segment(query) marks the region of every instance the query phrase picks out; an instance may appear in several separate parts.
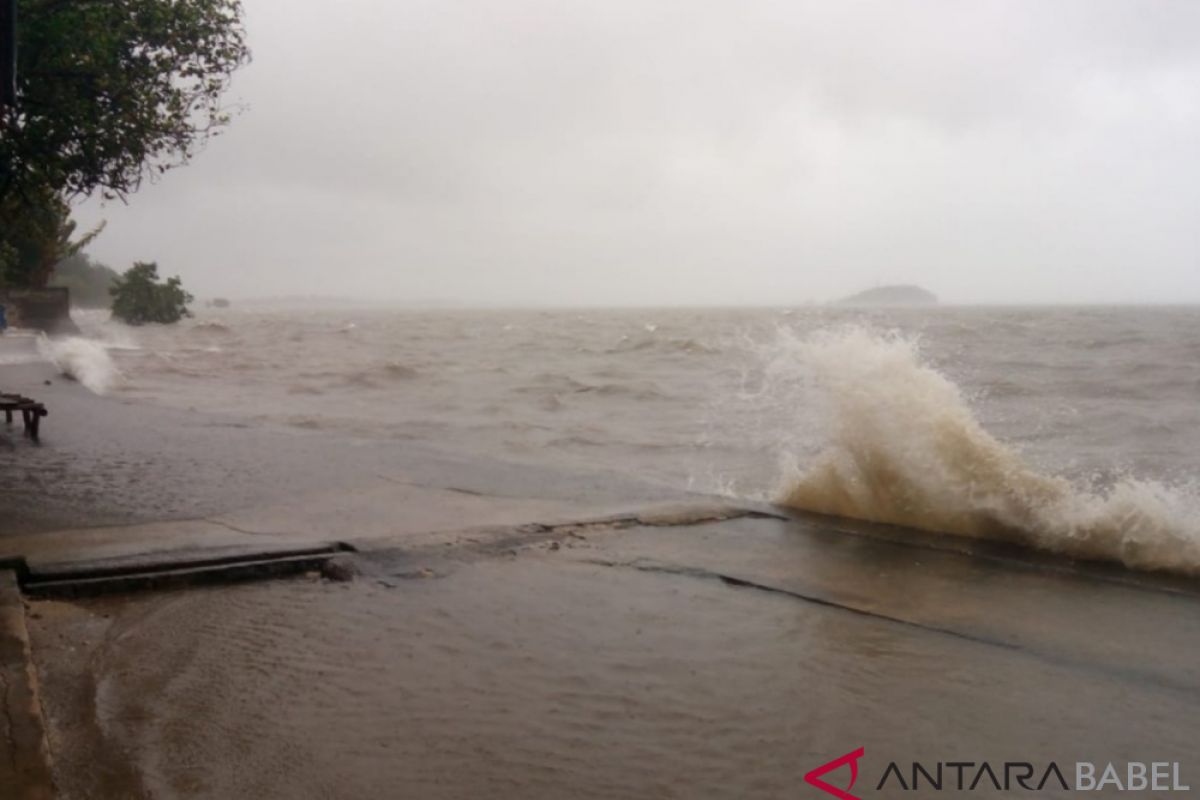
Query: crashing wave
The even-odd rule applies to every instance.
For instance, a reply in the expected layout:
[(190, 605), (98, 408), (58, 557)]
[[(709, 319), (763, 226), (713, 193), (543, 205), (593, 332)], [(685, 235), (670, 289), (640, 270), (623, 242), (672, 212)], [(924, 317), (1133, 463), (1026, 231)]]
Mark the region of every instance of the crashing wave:
[(817, 458), (804, 469), (795, 468), (786, 478), (778, 501), (797, 509), (971, 537), (1008, 540), (1077, 558), (1116, 561), (1132, 568), (1200, 573), (1200, 529), (1195, 491), (1129, 477), (1104, 490), (1091, 490), (1037, 469), (980, 425), (957, 385), (921, 360), (916, 342), (899, 336), (879, 336), (854, 327), (787, 342), (790, 368), (800, 370), (824, 401), (829, 436)]
[(119, 377), (119, 373), (104, 345), (96, 341), (81, 337), (69, 337), (58, 339), (51, 339), (43, 336), (38, 339), (38, 350), (42, 357), (59, 369), (64, 376), (76, 380), (95, 394), (105, 394), (112, 389)]

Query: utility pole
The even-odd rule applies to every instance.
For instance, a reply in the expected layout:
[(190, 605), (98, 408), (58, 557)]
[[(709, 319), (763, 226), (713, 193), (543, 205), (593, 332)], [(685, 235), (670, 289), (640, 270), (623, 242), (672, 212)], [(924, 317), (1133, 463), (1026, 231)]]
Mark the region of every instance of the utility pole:
[(16, 37), (17, 11), (17, 0), (0, 0), (0, 108), (15, 107), (16, 97), (17, 42)]

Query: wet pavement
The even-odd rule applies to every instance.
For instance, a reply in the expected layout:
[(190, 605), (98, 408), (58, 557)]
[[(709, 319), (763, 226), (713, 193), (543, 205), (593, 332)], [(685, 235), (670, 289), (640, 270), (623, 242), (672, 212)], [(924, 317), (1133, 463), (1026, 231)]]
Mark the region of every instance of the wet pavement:
[[(60, 797), (586, 797), (822, 797), (803, 777), (823, 763), (863, 746), (855, 797), (912, 797), (895, 782), (876, 788), (889, 762), (969, 762), (1058, 764), (1072, 782), (1075, 762), (1179, 761), (1184, 781), (1200, 774), (1192, 744), (1200, 730), (1199, 597), (1187, 584), (878, 527), (844, 528), (831, 520), (698, 510), (570, 524), (484, 527), (425, 540), (366, 541), (331, 581), (315, 572), (292, 579), (71, 601), (43, 600), (29, 603), (30, 626)], [(844, 788), (851, 777), (844, 768), (826, 778)], [(1052, 785), (1037, 796), (1067, 796)], [(1008, 796), (984, 785), (980, 796)]]

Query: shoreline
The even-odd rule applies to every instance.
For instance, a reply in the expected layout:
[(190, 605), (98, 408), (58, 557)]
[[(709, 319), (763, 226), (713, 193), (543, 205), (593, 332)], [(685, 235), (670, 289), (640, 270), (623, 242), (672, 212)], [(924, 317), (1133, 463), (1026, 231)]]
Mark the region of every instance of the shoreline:
[(1124, 583), (1081, 569), (1008, 559), (836, 529), (825, 521), (764, 513), (684, 511), (560, 525), (507, 526), (371, 543), (338, 559), (346, 575), (314, 572), (289, 579), (67, 599), (25, 600), (59, 796), (186, 797), (218, 796), (459, 798), (502, 783), (526, 798), (619, 798), (670, 790), (688, 797), (790, 796), (806, 772), (851, 744), (867, 748), (863, 768), (878, 775), (886, 761), (932, 760), (970, 754), (1117, 762), (1152, 748), (1156, 759), (1177, 761), (1190, 778), (1189, 744), (1195, 731), (1200, 595)]
[(964, 746), (973, 754), (1111, 761), (1147, 751), (1190, 768), (1188, 744), (1198, 732), (1200, 587), (1194, 583), (1076, 562), (995, 543), (921, 533), (678, 492), (621, 475), (546, 468), (448, 454), (405, 442), (356, 439), (333, 431), (305, 431), (92, 394), (45, 364), (0, 365), (0, 389), (32, 395), (51, 409), (37, 444), (14, 429), (0, 433), (0, 560), (25, 571), (23, 593), (8, 591), (0, 608), (15, 625), (0, 666), (21, 697), (37, 697), (23, 737), (9, 737), (10, 756), (34, 760), (27, 778), (0, 775), (30, 798), (46, 797), (46, 773), (58, 797), (332, 796), (458, 798), (505, 786), (521, 796), (612, 798), (668, 793), (710, 797), (791, 796), (807, 771), (852, 746), (866, 746), (864, 769), (878, 773), (882, 759), (949, 758)]
[[(42, 719), (41, 708), (63, 694), (52, 680), (50, 696), (34, 701), (27, 715), (22, 697), (40, 698), (38, 674), (51, 675), (71, 657), (30, 645), (26, 627), (29, 606), (54, 607), (62, 601), (35, 598), (17, 588), (17, 575), (70, 573), (171, 567), (214, 557), (267, 559), (251, 577), (271, 576), (280, 553), (337, 540), (410, 542), (452, 541), (463, 530), (598, 517), (687, 496), (614, 474), (564, 471), (458, 456), (403, 442), (362, 440), (334, 431), (310, 431), (95, 394), (38, 357), (35, 338), (0, 336), (0, 390), (32, 396), (50, 409), (39, 442), (25, 438), (19, 422), (0, 431), (0, 577), (12, 584), (0, 600), (5, 623), (0, 639), (13, 644), (0, 649), (0, 675), (10, 690), (3, 701), (5, 749), (19, 772), (0, 769), (0, 784), (21, 798), (51, 797), (49, 770), (56, 770), (56, 785), (65, 780), (58, 761), (72, 762), (64, 748), (43, 745), (56, 731)], [(123, 608), (137, 594), (111, 601)], [(78, 700), (69, 700), (68, 707), (84, 714)], [(214, 579), (221, 585), (228, 570), (218, 570)], [(304, 569), (323, 560), (299, 562)]]
[[(19, 424), (0, 432), (0, 506), (6, 511), (0, 533), (0, 550), (12, 536), (31, 537), (56, 531), (156, 524), (229, 517), (232, 525), (276, 514), (287, 516), (288, 525), (309, 530), (334, 524), (369, 535), (481, 524), (497, 515), (502, 523), (561, 511), (592, 516), (660, 502), (694, 499), (698, 496), (609, 472), (570, 471), (454, 454), (406, 441), (372, 441), (333, 431), (310, 431), (235, 417), (176, 409), (109, 395), (95, 395), (48, 363), (0, 364), (0, 390), (19, 392), (45, 403), (51, 415), (44, 420), (40, 444), (22, 437)], [(0, 339), (0, 357), (33, 342)], [(389, 512), (412, 502), (428, 507), (425, 513), (397, 515)]]

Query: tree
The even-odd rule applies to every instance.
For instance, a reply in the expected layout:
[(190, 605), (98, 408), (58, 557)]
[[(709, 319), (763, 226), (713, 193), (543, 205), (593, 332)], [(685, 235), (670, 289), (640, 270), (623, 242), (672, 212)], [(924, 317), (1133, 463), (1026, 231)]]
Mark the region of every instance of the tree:
[(69, 206), (56, 196), (42, 190), (33, 201), (14, 196), (0, 197), (0, 287), (39, 288), (44, 287), (53, 273), (56, 264), (77, 254), (103, 230), (103, 224), (75, 241), (71, 241), (77, 226), (69, 217)]
[(144, 179), (183, 164), (231, 119), (221, 100), (235, 70), (249, 60), (238, 0), (19, 0), (17, 107), (0, 111), (0, 206), (22, 201), (33, 205), (46, 192), (62, 201), (99, 191), (106, 197), (123, 199), (138, 188)]
[(164, 282), (159, 281), (156, 262), (137, 262), (133, 267), (116, 280), (110, 291), (113, 297), (112, 312), (114, 317), (130, 325), (141, 325), (147, 323), (171, 324), (190, 314), (186, 307), (194, 298), (182, 288), (180, 278), (173, 277)]

